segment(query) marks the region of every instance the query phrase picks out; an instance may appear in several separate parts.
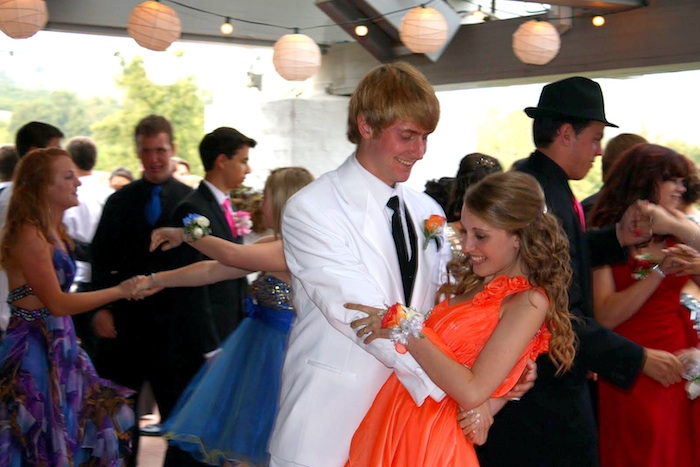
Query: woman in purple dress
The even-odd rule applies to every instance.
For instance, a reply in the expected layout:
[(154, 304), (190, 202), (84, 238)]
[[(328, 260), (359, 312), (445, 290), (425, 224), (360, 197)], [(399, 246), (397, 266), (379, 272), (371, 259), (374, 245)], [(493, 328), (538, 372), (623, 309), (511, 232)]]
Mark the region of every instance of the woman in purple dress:
[(0, 244), (0, 264), (7, 273), (11, 316), (7, 331), (0, 343), (0, 466), (18, 466), (121, 465), (130, 453), (134, 415), (128, 398), (133, 392), (98, 377), (91, 362), (77, 342), (71, 316), (132, 295), (137, 280), (128, 280), (115, 287), (87, 293), (68, 293), (75, 271), (71, 242), (62, 223), (63, 211), (78, 204), (76, 188), (80, 185), (73, 162), (66, 151), (54, 148), (33, 150), (20, 161), (15, 176), (14, 187)]

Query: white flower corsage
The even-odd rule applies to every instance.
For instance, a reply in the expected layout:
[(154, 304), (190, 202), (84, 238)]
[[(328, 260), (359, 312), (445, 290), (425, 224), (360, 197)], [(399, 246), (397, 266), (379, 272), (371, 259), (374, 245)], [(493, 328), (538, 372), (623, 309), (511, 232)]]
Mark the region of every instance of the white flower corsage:
[(395, 343), (396, 350), (400, 353), (406, 353), (406, 347), (409, 336), (418, 337), (424, 337), (422, 330), (425, 319), (424, 315), (412, 308), (399, 303), (390, 306), (382, 316), (381, 327), (386, 329), (390, 329), (390, 340)]
[(233, 217), (236, 228), (237, 236), (244, 236), (250, 234), (252, 230), (253, 225), (251, 213), (244, 211), (233, 211)]
[(194, 242), (194, 241), (198, 240), (211, 233), (210, 222), (205, 216), (191, 213), (183, 219), (184, 231), (185, 240)]
[(423, 231), (425, 238), (423, 244), (423, 249), (426, 250), (429, 244), (430, 240), (435, 239), (439, 251), (442, 246), (442, 238), (444, 227), (446, 222), (446, 218), (437, 214), (433, 214), (423, 222)]
[(700, 395), (700, 351), (697, 349), (692, 349), (691, 351), (682, 353), (679, 357), (685, 368), (684, 377), (687, 381), (685, 387), (689, 399), (693, 400)]

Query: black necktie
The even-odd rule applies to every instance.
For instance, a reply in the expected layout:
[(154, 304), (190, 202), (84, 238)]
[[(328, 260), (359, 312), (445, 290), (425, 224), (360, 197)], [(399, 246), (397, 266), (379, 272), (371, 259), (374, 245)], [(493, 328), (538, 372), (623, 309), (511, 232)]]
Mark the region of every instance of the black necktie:
[(392, 233), (395, 244), (401, 272), (405, 299), (405, 305), (409, 306), (412, 295), (417, 263), (417, 247), (416, 234), (408, 211), (406, 209), (406, 223), (408, 227), (409, 238), (412, 248), (412, 254), (410, 260), (409, 258), (401, 216), (401, 210), (398, 196), (392, 196), (386, 204), (393, 211), (392, 218)]
[(145, 213), (147, 222), (152, 226), (156, 223), (161, 214), (161, 205), (160, 198), (161, 186), (157, 185), (152, 187), (151, 197), (148, 200), (145, 209)]

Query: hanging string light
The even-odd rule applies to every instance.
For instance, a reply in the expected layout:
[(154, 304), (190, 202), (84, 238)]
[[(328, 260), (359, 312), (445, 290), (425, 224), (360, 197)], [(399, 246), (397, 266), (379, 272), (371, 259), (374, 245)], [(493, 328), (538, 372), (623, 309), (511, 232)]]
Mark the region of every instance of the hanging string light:
[(225, 35), (228, 35), (232, 34), (234, 30), (234, 26), (232, 25), (230, 21), (230, 17), (226, 17), (225, 22), (221, 24), (220, 28), (220, 32)]
[(180, 20), (175, 11), (171, 8), (156, 1), (148, 0), (134, 8), (129, 18), (127, 28), (129, 36), (133, 38), (139, 45), (154, 51), (165, 51), (175, 40), (179, 39), (181, 32), (181, 27)]
[(48, 20), (48, 12), (46, 4), (43, 0), (0, 0), (0, 29), (8, 36), (15, 39), (29, 38), (45, 27)]
[(486, 21), (489, 16), (488, 14), (481, 9), (481, 6), (478, 6), (478, 9), (472, 12), (471, 15), (472, 20), (477, 23), (482, 23)]
[(321, 52), (319, 47), (309, 36), (299, 33), (296, 29), (294, 34), (287, 34), (283, 36), (275, 43), (273, 51), (273, 64), (277, 72), (285, 79), (289, 81), (304, 81), (313, 75), (319, 69), (321, 62)]
[(367, 26), (363, 24), (360, 24), (355, 27), (354, 31), (357, 37), (366, 37), (369, 31)]
[(399, 32), (399, 35), (402, 42), (409, 50), (415, 53), (430, 53), (436, 51), (442, 47), (447, 39), (448, 29), (448, 24), (443, 14), (437, 10), (431, 7), (422, 6), (411, 9), (403, 18)]
[(512, 45), (513, 51), (517, 58), (525, 64), (544, 65), (548, 63), (558, 54), (560, 47), (560, 36), (557, 30), (551, 23), (544, 21), (531, 20), (520, 25), (513, 35)]
[(605, 19), (603, 16), (597, 15), (592, 18), (592, 24), (597, 27), (602, 27), (605, 23)]

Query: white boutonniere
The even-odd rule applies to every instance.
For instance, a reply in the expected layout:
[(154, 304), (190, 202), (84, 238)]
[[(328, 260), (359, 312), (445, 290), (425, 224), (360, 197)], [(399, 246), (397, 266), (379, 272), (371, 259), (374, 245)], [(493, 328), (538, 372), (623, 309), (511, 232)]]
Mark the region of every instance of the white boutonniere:
[(423, 249), (426, 250), (429, 244), (430, 240), (435, 239), (437, 245), (437, 249), (440, 250), (442, 246), (442, 238), (444, 227), (446, 222), (446, 218), (437, 214), (433, 214), (423, 222), (423, 230), (424, 236)]
[(184, 231), (185, 238), (192, 241), (198, 240), (211, 233), (210, 222), (205, 216), (191, 213), (183, 219)]

